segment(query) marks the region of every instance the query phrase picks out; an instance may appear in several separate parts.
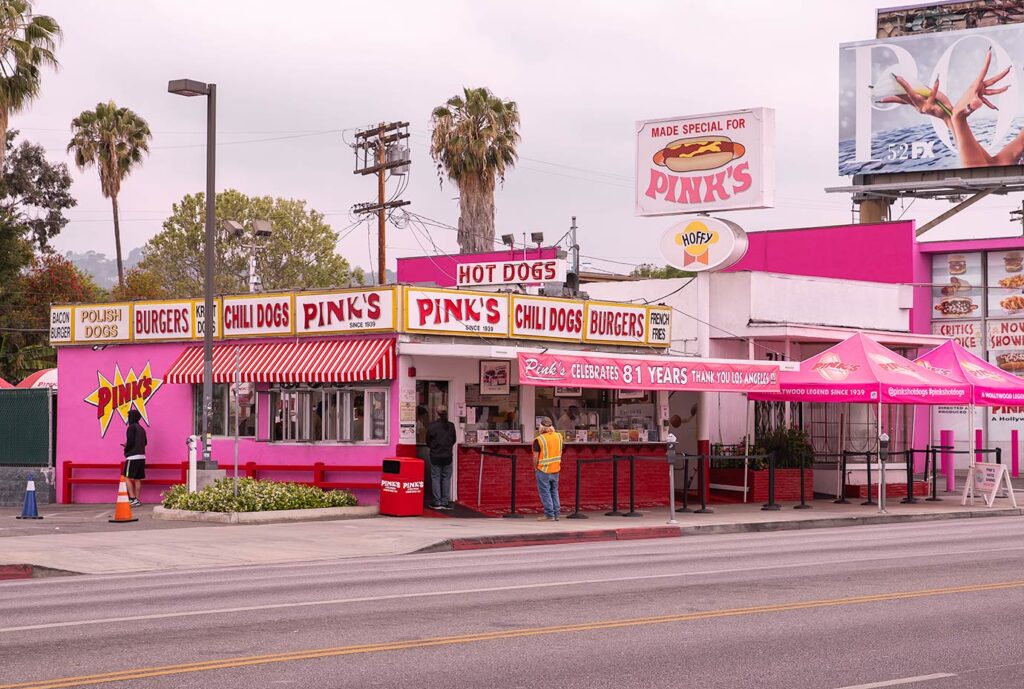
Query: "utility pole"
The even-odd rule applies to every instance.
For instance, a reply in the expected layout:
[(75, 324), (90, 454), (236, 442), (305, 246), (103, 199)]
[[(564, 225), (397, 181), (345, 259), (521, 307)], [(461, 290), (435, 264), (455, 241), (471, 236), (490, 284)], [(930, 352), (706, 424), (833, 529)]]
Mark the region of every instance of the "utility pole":
[(381, 123), (375, 127), (357, 132), (355, 136), (356, 142), (353, 146), (356, 156), (356, 168), (353, 174), (369, 175), (375, 173), (378, 177), (378, 199), (376, 204), (368, 203), (358, 204), (353, 208), (357, 214), (376, 213), (378, 220), (378, 284), (386, 284), (386, 250), (385, 243), (387, 210), (407, 205), (409, 201), (394, 200), (386, 201), (386, 173), (390, 170), (395, 170), (394, 174), (406, 174), (409, 164), (409, 148), (397, 145), (409, 137), (408, 122)]
[(1024, 203), (1023, 201), (1020, 210), (1012, 211), (1010, 213), (1010, 220), (1013, 222), (1019, 222), (1022, 224), (1022, 228), (1024, 228)]

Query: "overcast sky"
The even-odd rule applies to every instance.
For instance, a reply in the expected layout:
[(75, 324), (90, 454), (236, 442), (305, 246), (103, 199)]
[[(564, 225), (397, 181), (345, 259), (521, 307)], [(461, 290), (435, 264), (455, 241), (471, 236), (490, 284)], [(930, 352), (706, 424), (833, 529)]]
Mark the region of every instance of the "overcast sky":
[[(440, 0), (370, 4), (317, 0), (288, 4), (257, 0), (35, 0), (36, 12), (53, 15), (64, 29), (60, 72), (44, 74), (41, 98), (10, 121), (26, 138), (44, 144), (53, 159), (64, 160), (71, 118), (109, 98), (145, 117), (154, 133), (150, 157), (121, 187), (122, 237), (125, 253), (153, 236), (177, 199), (204, 188), (205, 101), (168, 95), (167, 80), (186, 77), (218, 83), (218, 188), (304, 199), (324, 213), (337, 231), (347, 230), (338, 250), (356, 266), (371, 266), (366, 224), (350, 228), (349, 207), (376, 197), (374, 179), (352, 175), (353, 155), (344, 142), (355, 128), (380, 121), (409, 120), (413, 165), (405, 197), (418, 214), (455, 226), (458, 217), (457, 190), (448, 182), (441, 186), (428, 152), (430, 109), (465, 86), (485, 86), (518, 103), (522, 117), (520, 161), (496, 194), (498, 234), (543, 231), (550, 240), (560, 238), (576, 215), (582, 253), (602, 269), (629, 271), (614, 262), (658, 262), (658, 239), (671, 219), (633, 217), (634, 120), (760, 106), (777, 109), (777, 203), (774, 209), (729, 214), (750, 231), (850, 222), (850, 198), (822, 191), (849, 181), (836, 175), (838, 43), (873, 38), (875, 1), (851, 0), (808, 2), (751, 0), (574, 2), (565, 1), (463, 2)], [(114, 252), (109, 202), (101, 196), (96, 171), (73, 172), (78, 205), (55, 245), (58, 250)], [(1008, 217), (1019, 197), (990, 198), (929, 234), (930, 239), (1021, 234)], [(426, 253), (409, 229), (388, 228), (389, 266), (396, 257)], [(925, 222), (949, 207), (948, 203), (918, 201), (903, 216)], [(432, 237), (441, 251), (457, 251), (455, 232), (437, 229)]]

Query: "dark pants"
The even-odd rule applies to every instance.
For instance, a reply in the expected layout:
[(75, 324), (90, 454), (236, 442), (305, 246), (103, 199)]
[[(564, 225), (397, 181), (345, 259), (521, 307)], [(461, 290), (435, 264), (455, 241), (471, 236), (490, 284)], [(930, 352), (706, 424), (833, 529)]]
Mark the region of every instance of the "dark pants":
[(434, 464), (432, 463), (430, 467), (431, 475), (431, 487), (433, 500), (434, 504), (441, 504), (445, 505), (449, 504), (451, 495), (451, 486), (452, 464)]

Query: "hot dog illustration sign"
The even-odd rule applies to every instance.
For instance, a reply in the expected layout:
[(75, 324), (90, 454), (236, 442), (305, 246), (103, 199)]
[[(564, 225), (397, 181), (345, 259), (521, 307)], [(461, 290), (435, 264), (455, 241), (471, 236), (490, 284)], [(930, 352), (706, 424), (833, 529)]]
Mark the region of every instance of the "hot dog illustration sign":
[(635, 211), (637, 216), (656, 216), (698, 212), (772, 207), (773, 203), (774, 181), (774, 111), (766, 107), (712, 114), (637, 122)]

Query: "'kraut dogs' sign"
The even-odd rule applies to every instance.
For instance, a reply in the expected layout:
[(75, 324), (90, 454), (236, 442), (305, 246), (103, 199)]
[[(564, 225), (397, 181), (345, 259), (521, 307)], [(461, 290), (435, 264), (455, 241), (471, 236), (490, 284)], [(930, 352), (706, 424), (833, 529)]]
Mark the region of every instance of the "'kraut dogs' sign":
[(638, 216), (654, 216), (731, 209), (765, 208), (773, 205), (774, 179), (774, 110), (765, 107), (714, 114), (643, 121), (637, 123), (635, 211)]

